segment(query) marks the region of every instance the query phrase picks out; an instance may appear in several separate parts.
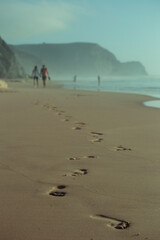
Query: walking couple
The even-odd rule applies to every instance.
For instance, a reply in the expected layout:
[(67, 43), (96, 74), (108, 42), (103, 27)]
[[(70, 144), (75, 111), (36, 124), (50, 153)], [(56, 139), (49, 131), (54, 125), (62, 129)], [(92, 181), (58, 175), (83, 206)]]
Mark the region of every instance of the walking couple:
[(47, 67), (44, 65), (43, 65), (41, 69), (40, 74), (38, 68), (39, 67), (35, 66), (32, 72), (32, 76), (34, 81), (34, 86), (37, 87), (38, 87), (38, 83), (39, 77), (42, 77), (43, 85), (44, 89), (46, 86), (46, 80), (48, 76), (49, 81), (50, 79)]

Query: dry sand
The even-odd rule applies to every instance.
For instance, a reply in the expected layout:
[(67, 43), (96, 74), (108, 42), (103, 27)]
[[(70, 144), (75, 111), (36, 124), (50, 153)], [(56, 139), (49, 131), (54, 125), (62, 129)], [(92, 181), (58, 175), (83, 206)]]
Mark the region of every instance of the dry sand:
[(7, 89), (8, 87), (7, 83), (3, 80), (0, 80), (0, 88), (1, 92), (3, 89)]
[(160, 232), (160, 185), (160, 110), (143, 106), (142, 102), (151, 99), (150, 97), (135, 95), (66, 90), (51, 85), (46, 88), (34, 89), (30, 83), (8, 83), (9, 90), (0, 92), (0, 190), (1, 194), (0, 201), (0, 240), (118, 240), (139, 239), (158, 240)]

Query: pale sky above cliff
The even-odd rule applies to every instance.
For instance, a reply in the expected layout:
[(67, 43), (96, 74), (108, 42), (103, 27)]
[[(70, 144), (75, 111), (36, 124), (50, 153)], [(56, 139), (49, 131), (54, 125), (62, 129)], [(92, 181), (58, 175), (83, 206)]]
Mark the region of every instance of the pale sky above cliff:
[(142, 62), (149, 74), (160, 74), (160, 0), (4, 0), (0, 0), (0, 35), (8, 44), (37, 43), (57, 43), (80, 42), (92, 42), (97, 43), (110, 51), (122, 62), (136, 60)]

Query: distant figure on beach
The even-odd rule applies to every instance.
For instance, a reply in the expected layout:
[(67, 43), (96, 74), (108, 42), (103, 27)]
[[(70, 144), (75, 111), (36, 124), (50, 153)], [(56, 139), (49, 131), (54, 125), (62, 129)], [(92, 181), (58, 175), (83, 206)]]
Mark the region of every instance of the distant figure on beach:
[(98, 76), (98, 88), (100, 85), (101, 79), (99, 75)]
[(43, 82), (43, 87), (46, 87), (46, 80), (48, 75), (49, 75), (47, 67), (44, 65), (43, 65), (41, 69), (41, 75)]
[(75, 75), (73, 79), (73, 82), (76, 83), (77, 79), (77, 75)]
[(76, 87), (77, 75), (74, 75), (73, 81), (75, 85), (74, 84), (74, 89), (76, 89)]
[(38, 80), (40, 75), (38, 69), (38, 68), (39, 67), (35, 66), (32, 72), (32, 75), (34, 83), (34, 87), (38, 87)]

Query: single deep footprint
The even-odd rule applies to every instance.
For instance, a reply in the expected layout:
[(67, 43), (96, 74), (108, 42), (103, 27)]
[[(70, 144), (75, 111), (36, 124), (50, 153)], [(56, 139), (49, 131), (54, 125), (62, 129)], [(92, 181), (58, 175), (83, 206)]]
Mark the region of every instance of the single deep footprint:
[(72, 173), (66, 174), (63, 176), (69, 176), (73, 177), (86, 175), (88, 172), (88, 170), (86, 169), (79, 169), (77, 170), (76, 170)]
[(96, 215), (89, 216), (94, 219), (99, 220), (105, 221), (107, 226), (115, 229), (122, 230), (123, 230), (129, 227), (130, 226), (129, 222), (122, 220), (121, 220), (114, 218), (106, 216), (101, 214), (98, 214)]
[(66, 188), (66, 186), (64, 185), (59, 185), (55, 187), (49, 192), (49, 195), (56, 197), (63, 197), (67, 194), (66, 193), (65, 191), (61, 191), (61, 190)]

